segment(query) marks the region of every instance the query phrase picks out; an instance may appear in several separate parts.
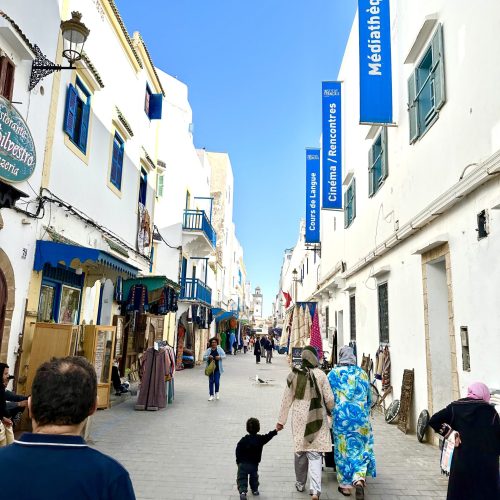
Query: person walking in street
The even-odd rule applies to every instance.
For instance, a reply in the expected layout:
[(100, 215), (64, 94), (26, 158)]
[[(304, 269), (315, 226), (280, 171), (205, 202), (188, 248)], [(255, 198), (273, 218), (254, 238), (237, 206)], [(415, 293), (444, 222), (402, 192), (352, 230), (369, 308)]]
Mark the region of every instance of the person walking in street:
[(315, 348), (308, 346), (302, 350), (302, 362), (300, 367), (294, 367), (287, 378), (287, 386), (284, 393), (276, 429), (281, 431), (286, 423), (289, 411), (292, 406), (292, 431), (294, 440), (296, 488), (299, 492), (304, 491), (308, 473), (310, 481), (310, 492), (313, 500), (318, 500), (321, 493), (322, 455), (326, 452), (331, 452), (332, 445), (328, 415), (332, 408), (334, 403), (333, 395), (326, 376), (323, 371), (318, 368), (318, 360)]
[(209, 340), (210, 347), (204, 352), (203, 360), (209, 365), (211, 361), (215, 361), (215, 369), (209, 377), (209, 396), (208, 401), (213, 401), (215, 396), (216, 401), (220, 399), (220, 378), (223, 372), (223, 368), (222, 359), (226, 357), (224, 350), (218, 345), (218, 339), (214, 337)]
[(254, 348), (254, 354), (256, 358), (256, 363), (258, 364), (260, 363), (261, 353), (262, 353), (261, 344), (258, 338), (255, 339)]
[(335, 400), (333, 416), (334, 454), (337, 471), (338, 489), (343, 496), (350, 496), (354, 486), (357, 500), (364, 499), (364, 490), (367, 476), (376, 477), (376, 466), (373, 445), (373, 435), (370, 420), (370, 399), (371, 395), (368, 375), (365, 371), (356, 365), (356, 360), (352, 347), (344, 346), (339, 353), (339, 364), (329, 372), (328, 378)]
[(266, 339), (265, 349), (266, 351), (266, 363), (272, 363), (272, 357), (274, 345), (274, 342), (270, 334)]
[(451, 465), (447, 496), (447, 500), (473, 500), (500, 499), (499, 457), (500, 453), (500, 418), (494, 406), (490, 405), (490, 391), (484, 383), (476, 382), (468, 387), (467, 397), (456, 401), (434, 414), (429, 422), (429, 426), (444, 437), (449, 437), (452, 432), (458, 433), (455, 443)]
[(249, 336), (245, 335), (243, 337), (243, 348), (244, 354), (246, 354), (248, 349), (248, 344), (249, 342), (248, 337)]
[(88, 416), (96, 412), (97, 400), (97, 379), (94, 367), (84, 357), (65, 357), (46, 362), (39, 367), (34, 378), (28, 405), (32, 421), (33, 433), (24, 433), (10, 446), (0, 449), (0, 469), (4, 479), (0, 487), (0, 498), (25, 500), (32, 499), (43, 500), (66, 499), (135, 500), (135, 493), (127, 470), (114, 459), (88, 446), (81, 436)]
[(240, 500), (245, 500), (247, 496), (249, 482), (252, 493), (255, 497), (259, 495), (259, 482), (258, 467), (261, 460), (263, 447), (274, 437), (277, 435), (277, 428), (264, 435), (258, 434), (260, 430), (260, 423), (258, 419), (254, 418), (249, 418), (246, 424), (247, 435), (242, 438), (238, 443), (236, 449), (236, 462), (238, 466), (237, 479), (237, 484), (240, 495)]

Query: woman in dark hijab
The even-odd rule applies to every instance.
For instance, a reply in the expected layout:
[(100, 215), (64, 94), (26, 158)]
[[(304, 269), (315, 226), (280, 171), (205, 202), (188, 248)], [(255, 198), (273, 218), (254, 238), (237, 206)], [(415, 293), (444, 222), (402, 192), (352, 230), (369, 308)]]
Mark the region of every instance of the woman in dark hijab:
[(455, 430), (458, 434), (458, 440), (455, 440), (455, 448), (453, 452), (448, 489), (447, 500), (475, 500), (500, 499), (499, 470), (500, 440), (500, 418), (494, 407), (489, 404), (490, 394), (488, 387), (484, 383), (477, 382), (469, 386), (467, 397), (454, 402), (432, 416), (429, 425), (440, 434), (447, 438)]

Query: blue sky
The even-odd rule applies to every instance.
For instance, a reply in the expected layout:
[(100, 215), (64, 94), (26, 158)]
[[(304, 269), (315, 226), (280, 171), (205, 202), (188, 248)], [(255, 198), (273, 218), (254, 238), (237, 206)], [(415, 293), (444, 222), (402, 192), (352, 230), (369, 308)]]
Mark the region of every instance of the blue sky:
[(305, 146), (318, 146), (321, 129), (321, 81), (336, 78), (356, 8), (355, 0), (149, 0), (115, 0), (129, 32), (140, 31), (157, 66), (187, 84), (193, 113), (195, 146), (212, 151), (229, 153), (235, 175), (234, 216), (238, 238), (243, 245), (248, 276), (254, 286), (260, 285), (263, 291), (266, 315), (271, 312), (271, 304), (278, 290), (279, 273), (284, 249), (294, 246), (297, 240), (299, 219), (305, 216)]

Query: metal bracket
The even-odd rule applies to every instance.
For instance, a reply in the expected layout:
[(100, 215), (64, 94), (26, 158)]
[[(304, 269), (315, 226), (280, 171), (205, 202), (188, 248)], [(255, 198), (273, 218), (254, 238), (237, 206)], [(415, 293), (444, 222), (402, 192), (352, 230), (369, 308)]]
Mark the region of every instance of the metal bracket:
[(29, 91), (33, 90), (35, 87), (42, 79), (56, 71), (59, 71), (65, 69), (76, 69), (71, 63), (70, 66), (64, 67), (60, 65), (56, 65), (45, 56), (37, 45), (34, 45), (34, 52), (36, 56), (35, 60), (33, 61), (32, 68), (28, 90)]
[(320, 257), (321, 257), (321, 243), (306, 243), (305, 245), (305, 249), (308, 251), (312, 251)]

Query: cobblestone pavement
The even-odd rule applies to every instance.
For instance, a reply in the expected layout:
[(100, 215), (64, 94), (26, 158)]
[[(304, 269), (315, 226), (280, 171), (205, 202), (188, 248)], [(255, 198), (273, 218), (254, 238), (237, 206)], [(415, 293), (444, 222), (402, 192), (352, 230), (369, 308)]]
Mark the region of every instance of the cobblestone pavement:
[[(98, 412), (92, 424), (91, 438), (96, 448), (118, 459), (130, 472), (138, 499), (239, 500), (235, 483), (236, 468), (234, 454), (236, 443), (245, 433), (245, 420), (252, 415), (260, 419), (262, 433), (274, 428), (288, 369), (285, 356), (275, 356), (271, 365), (264, 363), (256, 366), (254, 355), (228, 356), (224, 362), (225, 371), (221, 379), (221, 400), (208, 403), (208, 383), (201, 367), (176, 373), (176, 396), (174, 404), (159, 412), (134, 412), (135, 396), (109, 410)], [(419, 443), (414, 435), (405, 437), (395, 426), (387, 425), (380, 416), (373, 420), (378, 474), (376, 479), (367, 479), (366, 500), (430, 500), (446, 498), (447, 482), (439, 473), (439, 451), (434, 447)], [(294, 487), (293, 450), (289, 422), (283, 431), (265, 446), (260, 467), (261, 499), (309, 499), (308, 493), (298, 493)], [(332, 469), (324, 469), (322, 499), (345, 499), (337, 490), (337, 483)], [(256, 384), (254, 380), (257, 372), (262, 379), (269, 380), (269, 384)]]

